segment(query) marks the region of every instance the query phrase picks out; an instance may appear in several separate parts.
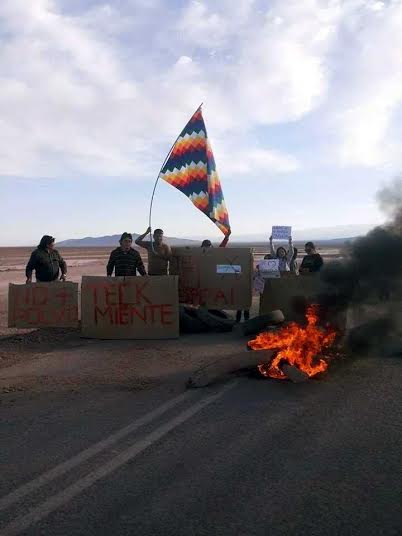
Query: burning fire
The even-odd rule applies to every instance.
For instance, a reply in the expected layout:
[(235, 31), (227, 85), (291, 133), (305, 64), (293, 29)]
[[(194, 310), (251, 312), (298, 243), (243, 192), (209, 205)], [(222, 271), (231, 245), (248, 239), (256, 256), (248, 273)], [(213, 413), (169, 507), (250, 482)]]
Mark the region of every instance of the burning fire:
[(324, 330), (318, 326), (318, 305), (311, 305), (308, 309), (306, 314), (307, 326), (303, 327), (293, 322), (275, 332), (264, 332), (260, 334), (253, 340), (248, 343), (249, 347), (254, 350), (261, 350), (265, 349), (278, 350), (270, 364), (261, 364), (257, 367), (263, 376), (279, 379), (286, 379), (286, 375), (281, 369), (281, 365), (285, 363), (296, 367), (311, 377), (323, 372), (327, 369), (328, 363), (322, 359), (316, 359), (323, 349), (332, 345), (336, 337), (336, 332), (330, 329)]

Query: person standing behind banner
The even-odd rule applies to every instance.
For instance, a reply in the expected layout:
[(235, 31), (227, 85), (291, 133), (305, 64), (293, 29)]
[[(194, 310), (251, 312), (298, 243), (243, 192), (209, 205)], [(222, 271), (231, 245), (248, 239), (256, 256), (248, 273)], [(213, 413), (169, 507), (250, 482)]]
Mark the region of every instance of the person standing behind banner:
[(170, 246), (163, 242), (163, 236), (164, 234), (162, 229), (156, 229), (153, 234), (153, 242), (149, 241), (144, 241), (145, 236), (151, 232), (151, 228), (149, 226), (146, 231), (135, 240), (135, 243), (148, 251), (148, 275), (168, 275), (169, 262), (172, 256), (172, 252)]
[(300, 267), (300, 273), (315, 273), (320, 271), (324, 263), (321, 255), (316, 252), (316, 248), (313, 242), (307, 242), (305, 245), (305, 251), (307, 255), (304, 257), (302, 263)]
[[(231, 233), (230, 229), (229, 231), (225, 236), (221, 243), (220, 243), (219, 247), (226, 247), (227, 244), (229, 240)], [(206, 248), (213, 247), (212, 242), (208, 239), (204, 239), (201, 245), (202, 248)]]
[(116, 276), (136, 276), (138, 272), (142, 276), (147, 276), (146, 271), (140, 255), (136, 250), (132, 248), (132, 236), (130, 233), (124, 232), (119, 240), (120, 246), (112, 251), (107, 266), (107, 276), (112, 276), (114, 270)]
[(273, 239), (272, 235), (269, 239), (270, 245), (270, 254), (273, 256), (271, 257), (279, 260), (279, 271), (282, 272), (290, 271), (290, 263), (292, 259), (294, 254), (294, 250), (293, 246), (292, 237), (289, 237), (289, 248), (287, 252), (283, 246), (279, 246), (275, 252), (273, 245)]
[(297, 275), (299, 275), (298, 264), (297, 260), (298, 250), (295, 246), (294, 248), (294, 252), (289, 264), (290, 270), (293, 273)]
[(65, 281), (67, 272), (67, 267), (66, 263), (60, 254), (55, 248), (55, 238), (49, 235), (44, 235), (36, 249), (32, 253), (26, 267), (26, 283), (32, 283), (32, 273), (35, 271), (36, 282), (52, 282), (58, 279), (60, 271), (61, 270), (60, 280)]

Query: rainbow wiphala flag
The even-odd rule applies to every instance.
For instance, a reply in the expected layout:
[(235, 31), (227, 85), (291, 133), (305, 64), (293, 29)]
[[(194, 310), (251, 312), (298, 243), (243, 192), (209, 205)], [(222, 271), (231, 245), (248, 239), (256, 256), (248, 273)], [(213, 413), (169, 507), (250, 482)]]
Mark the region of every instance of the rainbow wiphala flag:
[(208, 139), (201, 108), (199, 108), (192, 117), (183, 130), (173, 148), (169, 157), (160, 174), (161, 178), (179, 190), (191, 200), (193, 204), (213, 221), (225, 235), (229, 232), (230, 226), (226, 207), (213, 155)]

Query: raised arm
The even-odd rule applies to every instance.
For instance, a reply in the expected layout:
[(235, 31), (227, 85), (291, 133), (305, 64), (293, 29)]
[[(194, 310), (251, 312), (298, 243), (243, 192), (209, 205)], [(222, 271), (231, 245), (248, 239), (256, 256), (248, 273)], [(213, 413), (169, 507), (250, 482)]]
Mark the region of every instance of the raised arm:
[(289, 240), (289, 246), (287, 254), (287, 260), (289, 264), (292, 259), (294, 254), (294, 248), (292, 238), (290, 235)]
[(229, 240), (231, 234), (231, 230), (229, 230), (228, 233), (227, 233), (219, 246), (220, 247), (226, 247), (227, 244)]
[(270, 247), (270, 253), (274, 259), (276, 256), (276, 255), (273, 245), (273, 240), (272, 235), (269, 239)]
[(151, 229), (149, 226), (146, 231), (135, 240), (135, 244), (139, 245), (141, 247), (147, 248), (149, 243), (146, 241), (144, 241), (144, 239), (146, 236), (146, 235), (151, 233)]

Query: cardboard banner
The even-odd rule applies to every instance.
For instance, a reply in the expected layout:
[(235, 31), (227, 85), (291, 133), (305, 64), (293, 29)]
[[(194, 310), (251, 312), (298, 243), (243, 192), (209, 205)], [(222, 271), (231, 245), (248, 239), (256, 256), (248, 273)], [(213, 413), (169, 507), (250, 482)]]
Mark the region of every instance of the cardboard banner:
[(310, 304), (315, 302), (315, 297), (319, 294), (323, 287), (319, 274), (298, 276), (289, 272), (283, 272), (280, 279), (266, 279), (263, 293), (261, 298), (260, 307), (260, 314), (266, 314), (274, 310), (280, 309), (283, 313), (286, 321), (295, 321), (299, 322), (304, 321), (305, 305)]
[(179, 334), (178, 281), (177, 276), (117, 277), (107, 277), (83, 276), (81, 290), (81, 315), (82, 335), (86, 337), (105, 339), (160, 339), (177, 338)]
[(8, 327), (27, 328), (64, 327), (78, 327), (78, 284), (71, 282), (63, 282), (57, 281), (48, 283), (14, 284), (9, 284), (8, 305)]
[(173, 256), (170, 266), (170, 272), (179, 275), (179, 302), (195, 306), (201, 305), (210, 309), (229, 310), (249, 309), (252, 301), (253, 257), (251, 248), (220, 248), (180, 247), (172, 248)]

